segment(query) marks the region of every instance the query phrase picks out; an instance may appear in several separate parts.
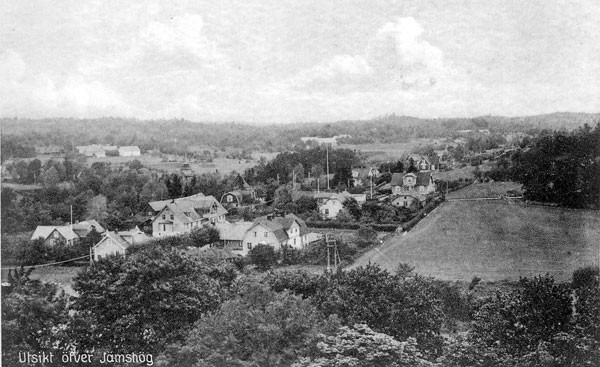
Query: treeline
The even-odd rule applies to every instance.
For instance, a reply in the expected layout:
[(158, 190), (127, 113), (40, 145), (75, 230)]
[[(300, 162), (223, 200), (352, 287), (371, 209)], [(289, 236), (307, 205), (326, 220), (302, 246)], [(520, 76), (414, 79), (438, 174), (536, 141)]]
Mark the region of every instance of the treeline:
[(307, 149), (300, 147), (294, 151), (287, 151), (279, 154), (270, 162), (261, 161), (259, 165), (253, 168), (247, 169), (244, 174), (244, 177), (248, 183), (253, 184), (259, 182), (265, 183), (274, 180), (283, 183), (290, 182), (295, 179), (295, 182), (302, 183), (305, 178), (311, 177), (316, 179), (327, 175), (328, 161), (329, 163), (329, 173), (333, 175), (330, 185), (332, 188), (341, 185), (347, 186), (348, 182), (352, 179), (352, 167), (359, 163), (359, 158), (354, 151), (347, 149), (328, 149), (324, 147), (315, 147)]
[(524, 196), (526, 200), (554, 203), (567, 207), (600, 209), (600, 123), (593, 128), (587, 124), (583, 127), (571, 133), (559, 133), (543, 136), (531, 142), (530, 146), (516, 151), (509, 157), (503, 157), (497, 160), (493, 169), (485, 174), (489, 178), (502, 181), (507, 180), (512, 180), (523, 184)]
[(389, 143), (404, 141), (413, 138), (432, 138), (453, 136), (458, 130), (471, 129), (485, 129), (502, 134), (508, 132), (528, 132), (534, 134), (544, 129), (558, 129), (571, 130), (599, 116), (587, 114), (554, 114), (519, 118), (512, 118), (485, 116), (476, 118), (448, 119), (421, 119), (403, 116), (390, 115), (362, 121), (341, 121), (329, 123), (309, 123), (254, 125), (239, 123), (204, 123), (181, 120), (160, 120), (142, 121), (134, 119), (112, 118), (102, 118), (90, 120), (68, 119), (45, 119), (39, 120), (17, 119), (2, 119), (2, 159), (31, 157), (35, 147), (54, 145), (61, 147), (65, 152), (73, 152), (74, 146), (91, 144), (138, 145), (143, 151), (158, 150), (164, 153), (179, 154), (202, 151), (205, 147), (242, 149), (252, 151), (284, 151), (301, 144), (300, 137), (307, 136), (330, 137), (338, 135), (350, 135), (340, 142), (359, 144), (378, 142)]
[[(498, 289), (488, 297), (478, 292), (480, 278), (475, 278), (468, 288), (455, 284), (417, 275), (405, 264), (392, 274), (374, 265), (330, 274), (315, 275), (304, 272), (261, 272), (240, 262), (235, 265), (195, 251), (184, 250), (177, 237), (161, 240), (152, 245), (134, 249), (128, 256), (103, 259), (76, 277), (74, 287), (77, 295), (69, 299), (57, 292), (56, 286), (30, 280), (28, 272), (12, 270), (2, 292), (2, 363), (15, 366), (19, 352), (89, 353), (95, 356), (90, 366), (101, 366), (100, 359), (104, 352), (120, 354), (135, 352), (162, 366), (202, 365), (207, 366), (339, 366), (579, 366), (600, 364), (600, 287), (597, 268), (586, 268), (576, 271), (571, 282), (561, 283), (548, 276), (523, 279), (511, 289)], [(456, 328), (458, 322), (472, 326), (468, 331), (446, 338), (441, 331)]]

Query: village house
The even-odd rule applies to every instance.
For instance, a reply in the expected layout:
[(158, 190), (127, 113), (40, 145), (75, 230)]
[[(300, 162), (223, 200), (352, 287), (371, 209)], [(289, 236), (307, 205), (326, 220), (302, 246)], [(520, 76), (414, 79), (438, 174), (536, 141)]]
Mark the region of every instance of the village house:
[(52, 246), (60, 242), (63, 242), (69, 244), (75, 244), (86, 239), (90, 232), (95, 231), (101, 234), (105, 232), (105, 230), (99, 223), (94, 220), (87, 220), (89, 221), (79, 222), (72, 225), (52, 226), (37, 226), (30, 239), (32, 241), (41, 238), (43, 239), (46, 245)]
[(240, 221), (242, 222), (238, 222), (228, 223), (230, 222), (218, 223), (216, 226), (220, 235), (220, 240), (216, 247), (225, 249), (231, 252), (231, 253), (243, 256), (247, 254), (248, 250), (244, 248), (243, 243), (244, 237), (248, 231), (253, 226), (253, 222)]
[(398, 206), (410, 207), (417, 200), (420, 206), (424, 205), (428, 195), (432, 194), (436, 192), (436, 185), (430, 172), (415, 172), (406, 174), (398, 173), (394, 173), (390, 183), (392, 194), (394, 196), (398, 195), (402, 197), (401, 199), (394, 197), (392, 200), (392, 204)]
[(137, 146), (122, 146), (118, 148), (119, 156), (123, 156), (127, 157), (134, 156), (140, 156), (141, 154), (140, 148)]
[(302, 219), (292, 214), (289, 214), (284, 217), (272, 215), (258, 218), (253, 222), (252, 226), (248, 229), (243, 238), (243, 249), (241, 253), (245, 255), (254, 247), (260, 244), (270, 245), (277, 251), (281, 250), (283, 246), (287, 246), (297, 249), (301, 249), (314, 240), (315, 236), (309, 234), (308, 228)]
[(234, 208), (251, 205), (257, 200), (256, 190), (251, 186), (240, 176), (241, 183), (236, 186), (235, 190), (225, 193), (221, 198), (221, 204), (227, 209)]
[(94, 145), (80, 146), (76, 146), (76, 148), (79, 153), (89, 157), (106, 157), (106, 151), (116, 151), (118, 150), (117, 146), (103, 145), (92, 144)]
[(93, 248), (93, 254), (92, 254), (94, 261), (97, 261), (108, 256), (115, 256), (113, 255), (125, 256), (127, 249), (131, 246), (144, 244), (149, 242), (152, 239), (137, 227), (128, 231), (106, 232), (103, 237)]
[(201, 193), (187, 197), (175, 199), (150, 202), (149, 206), (156, 214), (152, 220), (152, 233), (154, 237), (159, 237), (165, 235), (181, 234), (190, 232), (194, 228), (201, 227), (206, 224), (214, 224), (226, 222), (225, 217), (228, 211), (212, 196), (206, 196)]
[(422, 206), (426, 200), (426, 196), (416, 193), (403, 193), (405, 194), (395, 196), (390, 202), (391, 205), (398, 207), (403, 207), (407, 208), (416, 209)]

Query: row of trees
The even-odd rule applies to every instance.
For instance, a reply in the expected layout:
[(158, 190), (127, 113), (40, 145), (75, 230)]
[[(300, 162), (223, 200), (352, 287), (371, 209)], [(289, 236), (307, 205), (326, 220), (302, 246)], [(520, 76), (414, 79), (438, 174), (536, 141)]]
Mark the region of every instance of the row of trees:
[(529, 148), (515, 151), (510, 158), (502, 158), (498, 160), (494, 168), (485, 175), (496, 180), (513, 180), (523, 184), (524, 194), (526, 199), (535, 201), (556, 203), (565, 206), (577, 208), (600, 208), (600, 148), (600, 123), (594, 128), (587, 125), (569, 134), (560, 132), (550, 135), (545, 135), (532, 142)]

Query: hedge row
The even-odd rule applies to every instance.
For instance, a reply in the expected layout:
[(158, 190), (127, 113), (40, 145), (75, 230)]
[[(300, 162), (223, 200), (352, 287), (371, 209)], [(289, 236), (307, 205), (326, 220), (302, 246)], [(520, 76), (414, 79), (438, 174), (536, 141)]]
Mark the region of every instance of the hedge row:
[(408, 231), (414, 227), (418, 222), (434, 209), (438, 206), (437, 205), (442, 201), (438, 198), (435, 198), (425, 205), (425, 206), (419, 213), (416, 217), (411, 220), (407, 222), (402, 224), (402, 227), (401, 227), (403, 231)]
[(306, 223), (308, 227), (317, 228), (325, 228), (342, 229), (346, 229), (357, 230), (360, 228), (359, 224), (343, 222), (333, 221), (309, 221), (311, 222), (306, 222)]
[[(344, 222), (334, 221), (311, 221), (306, 223), (308, 227), (317, 228), (324, 228), (343, 229), (358, 230), (362, 224)], [(394, 224), (364, 224), (364, 225), (372, 227), (375, 231), (392, 232), (396, 231), (398, 225)]]

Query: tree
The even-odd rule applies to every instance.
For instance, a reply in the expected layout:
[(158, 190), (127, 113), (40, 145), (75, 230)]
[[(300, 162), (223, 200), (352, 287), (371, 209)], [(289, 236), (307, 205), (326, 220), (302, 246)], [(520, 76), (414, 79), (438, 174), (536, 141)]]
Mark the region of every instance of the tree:
[(19, 352), (39, 353), (43, 351), (58, 353), (67, 349), (70, 341), (70, 337), (66, 330), (69, 319), (67, 305), (68, 298), (63, 292), (59, 292), (56, 284), (43, 283), (38, 280), (30, 280), (31, 269), (26, 271), (22, 269), (9, 270), (8, 279), (9, 287), (2, 286), (2, 365), (15, 366), (19, 365)]
[(277, 260), (277, 255), (273, 247), (269, 245), (263, 244), (259, 244), (250, 250), (249, 254), (251, 261), (256, 267), (260, 271), (265, 271), (270, 269), (276, 264)]
[(363, 248), (368, 247), (372, 245), (376, 242), (377, 238), (377, 234), (375, 230), (369, 226), (360, 226), (357, 232), (355, 240), (359, 247)]
[(291, 204), (293, 203), (291, 191), (292, 189), (286, 185), (281, 186), (275, 190), (273, 207), (277, 209), (283, 210)]
[(79, 295), (73, 302), (72, 308), (86, 322), (76, 328), (79, 332), (79, 350), (104, 347), (117, 352), (131, 351), (152, 352), (160, 351), (168, 344), (182, 339), (186, 332), (201, 315), (218, 307), (223, 296), (219, 282), (207, 275), (207, 269), (200, 263), (183, 254), (178, 249), (149, 245), (126, 257), (115, 257), (101, 260), (76, 277), (73, 288)]
[(434, 365), (421, 357), (421, 353), (417, 350), (417, 341), (413, 338), (409, 338), (404, 342), (400, 342), (388, 335), (374, 331), (364, 324), (356, 324), (351, 327), (345, 326), (340, 328), (336, 335), (330, 336), (319, 334), (319, 339), (317, 357), (304, 357), (291, 366), (296, 367), (327, 367), (350, 366), (373, 367), (422, 367)]
[(206, 366), (288, 366), (300, 356), (310, 354), (314, 351), (317, 334), (329, 335), (337, 329), (339, 325), (334, 316), (327, 321), (308, 301), (285, 292), (277, 293), (262, 285), (250, 283), (243, 286), (237, 297), (224, 303), (219, 310), (203, 318), (197, 323), (184, 342), (169, 349), (161, 358), (170, 365), (185, 366), (199, 365)]
[(354, 220), (358, 220), (360, 218), (361, 214), (361, 210), (360, 206), (356, 200), (355, 198), (351, 197), (346, 199), (346, 201), (344, 201), (343, 206), (347, 211), (353, 218)]
[(316, 199), (308, 196), (302, 196), (295, 202), (297, 211), (296, 212), (296, 213), (301, 214), (306, 213), (313, 212), (317, 211), (318, 207)]
[(97, 195), (92, 198), (88, 204), (87, 208), (86, 219), (93, 219), (97, 220), (102, 221), (108, 217), (107, 198), (103, 195)]
[(56, 187), (60, 181), (60, 177), (58, 173), (58, 172), (54, 166), (52, 166), (43, 173), (42, 177), (42, 181), (45, 187), (52, 188), (52, 187)]
[(213, 226), (204, 225), (206, 226), (191, 229), (193, 230), (188, 234), (188, 245), (196, 247), (202, 247), (206, 245), (215, 243), (220, 240), (220, 235), (218, 229)]

